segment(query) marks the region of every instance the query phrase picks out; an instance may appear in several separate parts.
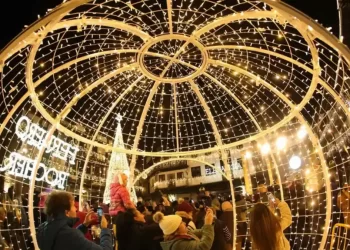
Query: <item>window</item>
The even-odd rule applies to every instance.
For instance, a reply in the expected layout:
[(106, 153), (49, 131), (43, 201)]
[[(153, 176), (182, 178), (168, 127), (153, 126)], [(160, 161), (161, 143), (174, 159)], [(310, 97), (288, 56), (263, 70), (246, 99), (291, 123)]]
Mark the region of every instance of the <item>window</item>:
[(206, 165), (205, 168), (205, 174), (206, 176), (215, 175), (216, 174), (216, 170), (215, 169), (211, 167)]
[(178, 172), (177, 175), (177, 179), (183, 179), (184, 177), (184, 173), (182, 172)]
[(159, 182), (165, 181), (165, 175), (163, 174), (161, 174), (157, 177), (159, 178)]
[(192, 177), (200, 177), (201, 175), (201, 170), (200, 166), (196, 166), (198, 167), (192, 167), (191, 170)]
[(172, 173), (167, 175), (167, 180), (174, 180), (175, 178), (175, 173)]

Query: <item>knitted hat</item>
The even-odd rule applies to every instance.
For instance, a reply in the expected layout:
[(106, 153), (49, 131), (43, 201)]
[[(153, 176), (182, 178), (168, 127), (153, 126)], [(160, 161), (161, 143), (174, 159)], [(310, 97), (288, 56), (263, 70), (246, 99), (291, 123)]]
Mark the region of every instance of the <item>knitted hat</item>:
[(221, 208), (222, 206), (222, 211), (232, 211), (233, 207), (231, 203), (228, 201), (226, 201), (222, 203)]
[(165, 216), (160, 212), (156, 212), (158, 213), (154, 214), (153, 219), (156, 223), (158, 223), (164, 234), (165, 235), (170, 235), (174, 233), (179, 227), (182, 222), (182, 218), (180, 216), (176, 215), (171, 215)]
[(182, 202), (182, 203), (178, 205), (178, 207), (177, 211), (183, 211), (188, 213), (193, 211), (193, 207), (187, 202)]

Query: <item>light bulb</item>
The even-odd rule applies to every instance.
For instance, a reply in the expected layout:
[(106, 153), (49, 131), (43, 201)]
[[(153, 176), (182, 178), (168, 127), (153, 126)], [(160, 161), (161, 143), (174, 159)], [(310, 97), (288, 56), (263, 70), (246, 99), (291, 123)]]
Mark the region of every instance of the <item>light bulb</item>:
[(276, 142), (276, 147), (280, 150), (284, 149), (286, 147), (287, 141), (286, 137), (279, 137)]
[(252, 157), (252, 153), (248, 151), (245, 153), (245, 158), (248, 159), (250, 159)]
[(266, 143), (262, 145), (261, 148), (261, 153), (264, 155), (268, 154), (270, 152), (270, 148), (271, 149), (269, 144), (267, 143)]
[(298, 156), (292, 156), (289, 161), (289, 164), (290, 168), (295, 170), (300, 168), (301, 166), (301, 158)]
[(297, 134), (298, 138), (300, 139), (304, 139), (306, 137), (307, 133), (307, 132), (304, 126), (302, 126), (299, 130)]

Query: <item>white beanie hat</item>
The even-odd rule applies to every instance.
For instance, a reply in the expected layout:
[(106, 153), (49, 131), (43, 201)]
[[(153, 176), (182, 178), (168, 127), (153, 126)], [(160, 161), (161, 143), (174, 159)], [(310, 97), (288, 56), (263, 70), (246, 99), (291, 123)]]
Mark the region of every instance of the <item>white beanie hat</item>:
[(176, 215), (172, 215), (164, 216), (161, 212), (157, 212), (153, 217), (154, 221), (157, 223), (159, 223), (160, 227), (165, 235), (170, 235), (174, 233), (179, 227), (182, 222), (182, 218), (180, 216)]

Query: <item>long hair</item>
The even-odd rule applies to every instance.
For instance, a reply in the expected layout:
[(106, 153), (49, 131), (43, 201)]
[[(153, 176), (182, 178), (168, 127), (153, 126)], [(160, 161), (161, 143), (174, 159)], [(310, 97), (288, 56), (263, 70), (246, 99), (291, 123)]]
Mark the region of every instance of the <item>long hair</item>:
[(282, 231), (280, 223), (278, 219), (270, 210), (267, 206), (261, 203), (257, 203), (250, 214), (250, 231), (253, 242), (254, 247), (260, 250), (278, 250), (278, 245), (279, 235)]

